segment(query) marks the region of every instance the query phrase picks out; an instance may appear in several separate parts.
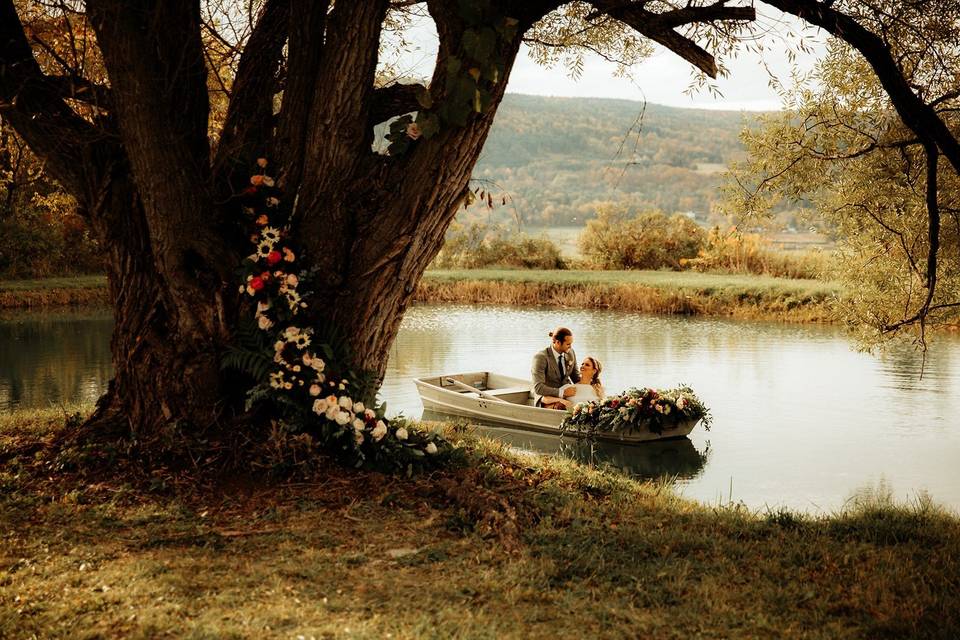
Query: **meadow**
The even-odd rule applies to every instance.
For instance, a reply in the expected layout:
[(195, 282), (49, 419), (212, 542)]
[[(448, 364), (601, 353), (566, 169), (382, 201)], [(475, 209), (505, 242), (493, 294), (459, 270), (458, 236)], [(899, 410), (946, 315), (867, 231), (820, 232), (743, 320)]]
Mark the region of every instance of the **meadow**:
[(881, 488), (854, 496), (842, 512), (817, 518), (782, 510), (753, 512), (733, 502), (705, 506), (676, 496), (669, 481), (638, 482), (611, 470), (587, 468), (569, 461), (524, 455), (472, 434), (466, 425), (427, 424), (459, 443), (460, 462), (448, 470), (410, 479), (344, 469), (322, 458), (279, 476), (266, 468), (249, 475), (111, 463), (108, 449), (58, 450), (49, 444), (64, 424), (64, 414), (47, 410), (0, 417), (0, 638), (133, 638), (567, 638), (600, 637), (955, 638), (960, 631), (960, 521), (923, 498), (912, 504), (895, 505)]

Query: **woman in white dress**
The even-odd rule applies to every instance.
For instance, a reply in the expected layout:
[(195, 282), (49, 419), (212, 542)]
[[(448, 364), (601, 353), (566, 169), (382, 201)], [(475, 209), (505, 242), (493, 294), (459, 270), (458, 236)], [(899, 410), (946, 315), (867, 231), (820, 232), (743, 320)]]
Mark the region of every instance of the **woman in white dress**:
[(558, 404), (566, 409), (570, 409), (575, 405), (582, 402), (601, 400), (605, 397), (605, 392), (599, 377), (602, 367), (601, 363), (593, 357), (586, 357), (583, 361), (580, 368), (580, 383), (574, 385), (576, 392), (573, 396), (566, 398), (559, 398), (547, 397), (543, 398), (544, 405), (551, 403), (557, 408), (562, 408)]

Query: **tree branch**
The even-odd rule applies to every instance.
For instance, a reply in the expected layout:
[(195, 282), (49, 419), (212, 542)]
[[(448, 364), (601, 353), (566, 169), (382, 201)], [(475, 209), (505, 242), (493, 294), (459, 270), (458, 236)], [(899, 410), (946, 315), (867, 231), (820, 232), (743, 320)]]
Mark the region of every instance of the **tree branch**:
[(625, 3), (612, 0), (590, 0), (597, 10), (586, 18), (590, 19), (606, 14), (626, 24), (643, 35), (655, 41), (688, 61), (712, 78), (716, 78), (718, 72), (715, 57), (689, 38), (673, 30), (677, 27), (688, 24), (728, 20), (739, 21), (750, 21), (755, 19), (755, 9), (751, 7), (727, 7), (724, 0), (711, 5), (700, 7), (690, 6), (661, 13), (652, 12), (644, 8), (644, 3)]
[(767, 4), (822, 28), (831, 34), (843, 40), (860, 52), (873, 69), (901, 119), (921, 140), (934, 142), (958, 173), (960, 173), (960, 143), (937, 114), (933, 106), (926, 103), (913, 91), (893, 57), (889, 47), (879, 36), (869, 31), (853, 18), (814, 0), (763, 0)]
[(396, 116), (415, 111), (421, 108), (417, 99), (418, 94), (427, 89), (421, 84), (401, 84), (397, 83), (374, 90), (369, 126), (372, 126)]
[(0, 0), (0, 112), (37, 155), (45, 161), (52, 174), (78, 198), (83, 199), (91, 145), (103, 137), (100, 131), (77, 114), (63, 101), (56, 81), (52, 81), (42, 73), (24, 33), (22, 24), (11, 0)]
[(281, 185), (295, 187), (285, 191), (290, 199), (296, 196), (295, 189), (301, 182), (306, 145), (304, 133), (314, 104), (312, 99), (316, 91), (317, 78), (325, 50), (324, 43), (329, 4), (331, 0), (291, 0), (286, 71), (286, 80), (272, 154), (280, 168)]
[(274, 97), (278, 91), (277, 82), (277, 73), (290, 19), (290, 0), (268, 0), (244, 49), (240, 59), (229, 105), (214, 163), (215, 173), (220, 174), (231, 164), (244, 165), (246, 171), (257, 156), (265, 155), (272, 131)]

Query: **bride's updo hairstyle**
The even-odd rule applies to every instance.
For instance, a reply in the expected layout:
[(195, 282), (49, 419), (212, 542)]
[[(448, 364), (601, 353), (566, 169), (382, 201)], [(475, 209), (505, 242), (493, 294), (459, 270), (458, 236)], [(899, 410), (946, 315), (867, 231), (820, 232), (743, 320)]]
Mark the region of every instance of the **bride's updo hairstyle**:
[(584, 360), (590, 362), (594, 369), (595, 373), (592, 381), (590, 384), (601, 399), (605, 397), (604, 389), (600, 378), (600, 374), (602, 370), (602, 363), (593, 357), (588, 357)]
[(565, 327), (558, 327), (553, 331), (548, 334), (552, 339), (561, 343), (561, 344), (565, 341), (567, 337), (572, 335), (572, 331)]

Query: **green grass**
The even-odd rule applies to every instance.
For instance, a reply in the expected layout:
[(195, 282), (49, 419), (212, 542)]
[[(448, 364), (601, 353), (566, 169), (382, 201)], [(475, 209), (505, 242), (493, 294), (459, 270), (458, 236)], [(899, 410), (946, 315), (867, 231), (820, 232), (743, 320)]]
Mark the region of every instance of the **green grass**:
[[(785, 511), (755, 513), (734, 505), (708, 507), (677, 497), (665, 483), (640, 483), (612, 472), (587, 468), (572, 462), (516, 455), (497, 443), (446, 429), (469, 453), (466, 467), (411, 480), (326, 466), (294, 483), (240, 478), (214, 486), (153, 472), (153, 490), (117, 471), (85, 476), (60, 472), (41, 454), (0, 465), (0, 637), (128, 638), (387, 638), (956, 638), (960, 632), (960, 523), (927, 501), (895, 506), (882, 491), (851, 502), (846, 512), (816, 518)], [(22, 414), (24, 439), (57, 432), (56, 417)]]
[(0, 291), (21, 292), (43, 291), (57, 289), (81, 289), (106, 288), (107, 284), (106, 275), (82, 275), (78, 276), (57, 277), (38, 279), (10, 280), (0, 280)]
[(433, 270), (425, 272), (424, 279), (439, 281), (485, 281), (543, 283), (566, 285), (581, 285), (585, 284), (614, 285), (631, 284), (660, 289), (685, 290), (709, 293), (739, 290), (760, 292), (777, 291), (809, 294), (813, 293), (832, 294), (840, 291), (840, 286), (835, 283), (814, 280), (792, 279), (755, 275), (699, 273), (693, 272), (649, 271), (500, 270)]

